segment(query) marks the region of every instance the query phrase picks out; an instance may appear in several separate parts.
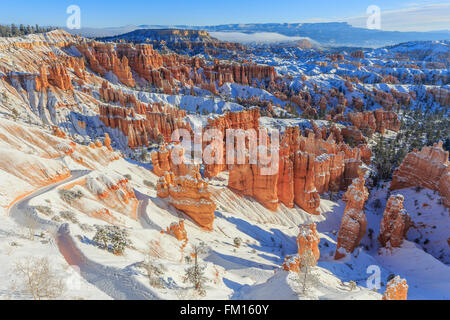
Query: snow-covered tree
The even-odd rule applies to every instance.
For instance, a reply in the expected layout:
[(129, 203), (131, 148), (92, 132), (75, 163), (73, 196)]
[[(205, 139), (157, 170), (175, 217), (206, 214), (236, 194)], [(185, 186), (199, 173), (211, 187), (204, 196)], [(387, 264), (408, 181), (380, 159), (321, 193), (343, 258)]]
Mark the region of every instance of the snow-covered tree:
[(206, 266), (200, 265), (198, 260), (199, 256), (207, 251), (206, 245), (202, 244), (197, 245), (193, 245), (191, 256), (194, 258), (194, 264), (190, 267), (185, 270), (184, 283), (189, 283), (193, 285), (195, 289), (200, 295), (204, 296), (206, 293), (205, 286), (207, 279), (204, 275), (205, 273)]
[(19, 281), (14, 284), (14, 289), (19, 289), (32, 296), (34, 300), (49, 299), (55, 299), (62, 295), (66, 288), (62, 277), (61, 277), (52, 269), (49, 261), (47, 257), (41, 258), (29, 257), (15, 263), (13, 272), (19, 277)]
[(131, 244), (130, 240), (128, 238), (128, 234), (126, 229), (122, 229), (116, 226), (109, 226), (111, 225), (106, 226), (94, 225), (97, 231), (93, 239), (94, 242), (101, 244), (104, 249), (111, 249), (114, 254), (119, 255), (123, 254), (125, 248)]
[(311, 249), (306, 249), (299, 255), (300, 265), (298, 276), (299, 283), (300, 281), (302, 294), (306, 294), (312, 287), (318, 283), (318, 279), (312, 272), (316, 264), (316, 258), (314, 254)]

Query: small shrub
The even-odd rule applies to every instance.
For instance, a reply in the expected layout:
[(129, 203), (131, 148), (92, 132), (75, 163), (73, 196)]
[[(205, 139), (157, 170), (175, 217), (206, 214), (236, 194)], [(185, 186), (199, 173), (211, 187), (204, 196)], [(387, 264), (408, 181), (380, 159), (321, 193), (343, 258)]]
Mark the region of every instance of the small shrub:
[(77, 218), (76, 217), (75, 213), (70, 211), (64, 211), (59, 213), (62, 219), (69, 221), (75, 224), (78, 224), (79, 222)]
[(53, 213), (50, 207), (44, 206), (36, 206), (35, 208), (38, 212), (47, 216), (51, 216)]
[(156, 187), (155, 184), (147, 180), (144, 180), (143, 182), (145, 186), (149, 187), (150, 188), (154, 188)]
[(52, 268), (48, 258), (34, 258), (30, 257), (15, 263), (14, 272), (19, 278), (19, 283), (17, 284), (21, 290), (32, 296), (34, 300), (49, 299), (55, 299), (62, 295), (66, 288), (63, 280)]
[(239, 237), (235, 237), (237, 238), (234, 238), (233, 242), (236, 248), (239, 248), (241, 246), (242, 242), (242, 241)]
[(162, 276), (164, 275), (164, 271), (166, 271), (166, 270), (163, 265), (159, 264), (155, 264), (151, 261), (147, 261), (142, 264), (142, 266), (145, 270), (151, 286), (157, 288), (164, 288), (165, 286)]
[(54, 215), (56, 216), (54, 216), (50, 219), (55, 222), (62, 223), (63, 221), (60, 216)]
[(131, 244), (130, 240), (128, 239), (128, 235), (127, 231), (116, 226), (107, 225), (109, 226), (103, 226), (95, 225), (96, 230), (97, 230), (95, 235), (93, 241), (97, 243), (102, 247), (107, 250), (111, 250), (114, 254), (118, 255), (122, 255), (126, 247), (130, 246)]
[(58, 191), (62, 200), (70, 204), (75, 201), (80, 199), (84, 196), (82, 192), (80, 191), (75, 191), (62, 189)]
[(79, 225), (82, 230), (86, 232), (93, 232), (95, 230), (91, 225), (87, 224), (81, 224)]

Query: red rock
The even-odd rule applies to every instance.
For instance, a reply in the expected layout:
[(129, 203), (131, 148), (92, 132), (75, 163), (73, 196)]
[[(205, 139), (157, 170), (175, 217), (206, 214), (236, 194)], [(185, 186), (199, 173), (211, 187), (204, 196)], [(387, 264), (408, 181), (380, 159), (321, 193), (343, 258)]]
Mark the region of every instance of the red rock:
[(108, 149), (109, 151), (113, 151), (112, 147), (111, 146), (111, 141), (110, 137), (108, 133), (105, 133), (105, 137), (104, 144)]
[[(361, 129), (368, 129), (379, 132), (383, 134), (386, 128), (387, 129), (398, 132), (401, 124), (396, 113), (391, 111), (386, 111), (382, 109), (379, 109), (375, 111), (359, 112), (355, 113), (339, 114), (333, 118), (333, 121), (338, 121), (351, 122), (356, 128)], [(357, 136), (355, 140), (360, 140)]]
[(314, 164), (315, 156), (308, 153), (296, 152), (294, 160), (294, 188), (295, 192), (294, 197), (294, 201), (297, 205), (308, 213), (316, 215), (320, 214), (318, 210), (320, 203), (320, 197), (316, 189), (314, 179), (315, 178), (314, 171)]
[(161, 147), (159, 151), (152, 152), (151, 155), (153, 167), (153, 172), (159, 177), (160, 177), (164, 176), (166, 172), (170, 172), (171, 170), (170, 152), (165, 147)]
[(172, 223), (167, 229), (167, 233), (172, 235), (179, 241), (186, 241), (188, 240), (187, 233), (184, 227), (184, 220), (180, 220), (182, 221)]
[(134, 45), (120, 43), (116, 45), (96, 42), (88, 42), (78, 46), (79, 51), (84, 55), (89, 62), (92, 70), (104, 76), (108, 70), (115, 73), (121, 82), (127, 85), (134, 86), (134, 81), (131, 75), (131, 69), (150, 84), (160, 88), (167, 94), (172, 94), (179, 84), (192, 83), (216, 94), (216, 83), (234, 82), (246, 85), (255, 80), (266, 83), (272, 83), (277, 77), (274, 67), (247, 63), (243, 64), (226, 64), (216, 60), (214, 64), (209, 64), (197, 57), (189, 57), (173, 54), (162, 55), (149, 44), (142, 44)]
[(190, 175), (177, 177), (172, 173), (167, 173), (158, 181), (157, 190), (158, 197), (163, 198), (168, 198), (169, 203), (179, 210), (183, 212), (202, 228), (209, 231), (213, 229), (214, 215), (216, 207), (215, 203), (211, 199), (211, 195), (207, 189), (207, 185), (201, 178), (200, 173), (196, 172), (191, 176)]
[(405, 279), (402, 279), (398, 276), (397, 276), (388, 282), (385, 293), (383, 295), (382, 299), (385, 300), (407, 300), (408, 285)]
[(311, 250), (314, 257), (314, 266), (320, 258), (320, 251), (318, 246), (320, 241), (320, 238), (316, 229), (316, 223), (311, 224), (306, 224), (298, 226), (300, 228), (298, 237), (297, 238), (298, 253), (301, 257), (307, 250)]
[(410, 217), (407, 213), (403, 208), (403, 204), (404, 198), (402, 195), (392, 195), (389, 199), (386, 206), (380, 226), (380, 233), (378, 238), (380, 242), (383, 247), (400, 247), (406, 237), (407, 230), (412, 226), (412, 221)]
[(296, 255), (290, 255), (286, 256), (282, 266), (285, 271), (290, 271), (295, 273), (299, 273), (300, 271), (300, 258), (298, 254), (294, 254)]
[(443, 106), (447, 106), (450, 105), (450, 90), (443, 88), (432, 88), (427, 90), (427, 95), (432, 97), (432, 99), (436, 102), (437, 102)]
[(450, 194), (448, 186), (450, 185), (450, 176), (449, 153), (448, 151), (444, 151), (442, 142), (437, 143), (432, 146), (425, 146), (421, 151), (415, 150), (407, 155), (398, 169), (394, 172), (392, 181), (390, 187), (391, 190), (396, 190), (406, 188), (419, 186), (433, 190), (438, 191), (443, 198), (444, 205), (449, 206), (450, 200)]
[(58, 65), (52, 65), (49, 70), (48, 80), (50, 84), (51, 84), (65, 91), (69, 90), (73, 90), (73, 88), (69, 75), (68, 76), (67, 71), (62, 65), (56, 64)]
[[(105, 101), (110, 102), (119, 102), (123, 107), (107, 105), (103, 105), (99, 107), (100, 115), (100, 119), (105, 125), (114, 129), (119, 128), (126, 137), (127, 135), (129, 147), (133, 149), (144, 146), (148, 146), (150, 140), (157, 141), (163, 136), (165, 142), (171, 142), (173, 132), (177, 129), (184, 129), (191, 131), (189, 124), (183, 119), (187, 114), (183, 111), (156, 103), (151, 105), (147, 105), (137, 101), (135, 96), (131, 94), (123, 94), (122, 91), (117, 91), (110, 88), (108, 83), (105, 82), (100, 90), (100, 94)], [(137, 117), (136, 113), (145, 116), (143, 117)]]
[(365, 57), (364, 52), (361, 50), (357, 50), (355, 51), (354, 51), (350, 54), (352, 58), (359, 59), (364, 59)]
[(278, 209), (278, 201), (277, 190), (278, 174), (270, 175), (261, 175), (261, 168), (257, 165), (250, 165), (247, 160), (247, 164), (235, 164), (230, 166), (229, 173), (229, 180), (228, 187), (237, 192), (244, 195), (251, 196), (263, 205), (270, 210), (275, 211)]
[(343, 196), (343, 200), (346, 202), (346, 206), (337, 239), (337, 249), (335, 255), (335, 260), (345, 257), (346, 253), (351, 253), (358, 247), (361, 240), (365, 234), (367, 226), (367, 219), (364, 212), (364, 205), (369, 195), (368, 189), (365, 186), (365, 180), (362, 173), (359, 178), (356, 178)]
[(64, 139), (66, 138), (66, 134), (60, 129), (56, 126), (55, 126), (51, 129), (53, 129), (53, 135), (54, 135), (60, 138)]

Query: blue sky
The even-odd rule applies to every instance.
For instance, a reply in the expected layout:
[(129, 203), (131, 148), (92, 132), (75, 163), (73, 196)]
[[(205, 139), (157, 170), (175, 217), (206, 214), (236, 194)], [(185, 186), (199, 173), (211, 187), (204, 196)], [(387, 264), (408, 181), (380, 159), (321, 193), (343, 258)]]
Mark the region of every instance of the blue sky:
[(148, 0), (144, 1), (130, 0), (93, 0), (89, 1), (81, 0), (43, 0), (39, 1), (23, 0), (2, 0), (2, 8), (0, 12), (0, 23), (17, 23), (64, 26), (67, 18), (66, 10), (69, 5), (75, 4), (81, 8), (81, 15), (82, 27), (115, 27), (127, 25), (155, 24), (172, 25), (176, 24), (197, 25), (210, 25), (236, 23), (299, 22), (348, 21), (355, 25), (364, 25), (366, 17), (366, 10), (369, 5), (378, 5), (382, 11), (382, 28), (388, 30), (433, 30), (450, 29), (450, 1), (436, 0), (423, 1), (405, 0), (342, 0), (338, 1), (324, 0), (230, 0), (223, 1), (205, 0)]

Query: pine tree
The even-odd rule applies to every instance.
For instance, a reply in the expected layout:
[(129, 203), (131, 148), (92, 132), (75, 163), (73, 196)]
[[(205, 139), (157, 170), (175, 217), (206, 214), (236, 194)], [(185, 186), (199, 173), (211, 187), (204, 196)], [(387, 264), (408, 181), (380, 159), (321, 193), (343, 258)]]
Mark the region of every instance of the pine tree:
[(190, 267), (185, 270), (185, 275), (183, 281), (184, 283), (188, 283), (192, 284), (197, 292), (203, 297), (206, 293), (205, 286), (207, 279), (204, 274), (206, 267), (202, 265), (200, 265), (198, 259), (200, 254), (206, 253), (206, 248), (203, 243), (199, 245), (194, 245), (191, 256), (193, 256), (194, 260), (194, 264)]

